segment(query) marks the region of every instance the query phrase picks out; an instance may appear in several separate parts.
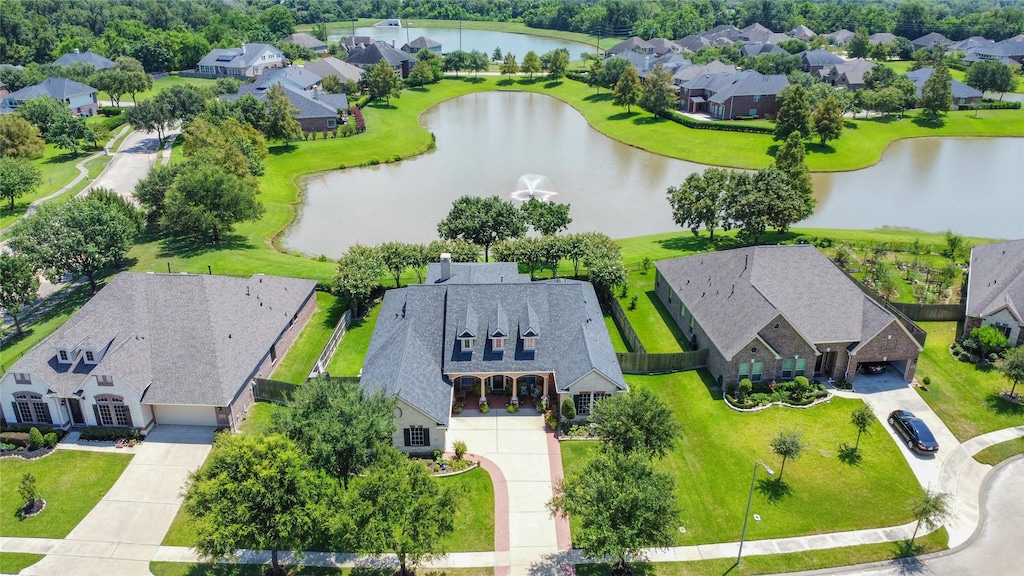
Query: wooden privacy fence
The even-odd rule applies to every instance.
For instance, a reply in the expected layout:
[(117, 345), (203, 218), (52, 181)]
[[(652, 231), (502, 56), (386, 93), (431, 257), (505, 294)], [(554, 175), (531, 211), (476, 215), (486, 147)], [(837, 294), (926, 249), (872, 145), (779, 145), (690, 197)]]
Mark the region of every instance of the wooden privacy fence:
[(609, 295), (608, 299), (610, 312), (616, 325), (629, 349), (634, 353), (646, 354), (646, 350), (639, 338), (626, 317), (625, 313), (617, 299), (613, 296)]
[(326, 372), (326, 369), (334, 355), (341, 340), (351, 322), (351, 311), (345, 311), (328, 341), (309, 374), (308, 378), (314, 378)]
[(653, 354), (643, 353), (616, 353), (617, 359), (623, 372), (629, 374), (652, 374), (691, 370), (705, 366), (708, 358), (708, 349), (678, 353)]
[(930, 304), (889, 303), (890, 305), (915, 322), (920, 321), (958, 321), (964, 319), (966, 312), (966, 303), (956, 304)]

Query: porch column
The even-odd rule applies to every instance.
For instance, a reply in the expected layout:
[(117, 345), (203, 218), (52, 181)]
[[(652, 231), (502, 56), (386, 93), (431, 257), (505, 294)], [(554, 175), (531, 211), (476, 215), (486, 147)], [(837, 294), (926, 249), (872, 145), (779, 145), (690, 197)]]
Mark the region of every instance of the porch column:
[(480, 398), (486, 398), (486, 377), (481, 377), (480, 380), (481, 380), (480, 391)]
[(542, 376), (543, 380), (543, 396), (548, 396), (548, 387), (549, 377), (545, 376)]

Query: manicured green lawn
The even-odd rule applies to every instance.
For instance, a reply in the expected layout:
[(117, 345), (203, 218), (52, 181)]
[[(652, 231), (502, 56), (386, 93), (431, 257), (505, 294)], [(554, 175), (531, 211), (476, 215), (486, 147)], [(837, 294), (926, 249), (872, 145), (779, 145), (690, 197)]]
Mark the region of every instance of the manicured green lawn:
[[(262, 576), (265, 572), (267, 566), (259, 565), (206, 564), (192, 563), (151, 562), (148, 567), (154, 576)], [(394, 576), (395, 570), (388, 568), (337, 568), (303, 567), (300, 572), (294, 573), (312, 576)], [(431, 570), (421, 569), (416, 572), (419, 576), (493, 576), (493, 568), (450, 568), (442, 570)]]
[(91, 297), (88, 285), (86, 284), (77, 288), (59, 303), (51, 307), (29, 326), (23, 326), (23, 336), (10, 338), (0, 348), (0, 354), (3, 366), (9, 366), (26, 352), (59, 327)]
[(68, 155), (65, 150), (57, 149), (53, 144), (48, 144), (42, 157), (32, 161), (41, 172), (42, 183), (30, 193), (19, 197), (15, 200), (13, 210), (9, 206), (9, 200), (4, 198), (0, 205), (0, 229), (12, 224), (22, 216), (28, 208), (29, 204), (58, 190), (72, 181), (78, 174), (75, 164), (94, 152), (90, 151), (83, 152), (77, 156)]
[(454, 476), (441, 478), (439, 482), (454, 487), (459, 503), (454, 518), (454, 531), (449, 541), (451, 551), (469, 552), (494, 550), (494, 494), (492, 481), (490, 475), (480, 467), (468, 472)]
[(924, 350), (920, 356), (915, 376), (919, 383), (926, 376), (930, 377), (931, 385), (925, 390), (918, 387), (918, 392), (960, 441), (965, 441), (973, 437), (992, 431), (1024, 424), (1024, 407), (1001, 398), (999, 393), (1010, 389), (1011, 384), (998, 370), (990, 366), (983, 369), (971, 364), (961, 362), (951, 355), (948, 348), (956, 338), (957, 322), (923, 322), (919, 325), (928, 332)]
[[(653, 264), (645, 274), (639, 265), (630, 266), (629, 279), (629, 287), (626, 297), (622, 298), (620, 292), (616, 296), (630, 323), (648, 353), (678, 353), (689, 349), (685, 336), (655, 293), (655, 281), (656, 273)], [(636, 297), (635, 309), (631, 309), (633, 297)]]
[(993, 445), (975, 454), (974, 459), (983, 464), (995, 465), (1005, 460), (1017, 455), (1024, 454), (1024, 437), (1010, 440)]
[(362, 366), (380, 309), (380, 304), (376, 303), (369, 311), (364, 318), (353, 321), (342, 338), (336, 351), (327, 369), (328, 373), (332, 376), (358, 376)]
[[(857, 431), (848, 424), (851, 412), (864, 404), (859, 400), (835, 398), (829, 403), (803, 410), (777, 407), (756, 413), (737, 413), (726, 406), (706, 371), (694, 371), (656, 376), (626, 376), (631, 387), (646, 386), (672, 408), (683, 436), (676, 449), (657, 464), (676, 480), (676, 498), (681, 512), (680, 523), (688, 530), (676, 538), (678, 546), (739, 540), (754, 461), (762, 461), (780, 473), (781, 459), (769, 450), (770, 437), (781, 429), (801, 431), (807, 447), (804, 457), (787, 463), (780, 484), (760, 471), (752, 511), (762, 516), (762, 522), (751, 522), (746, 536), (752, 540), (833, 532), (898, 525), (910, 521), (909, 503), (924, 493), (898, 449), (877, 421), (860, 440), (861, 462), (849, 465), (840, 459), (840, 446), (854, 443)], [(562, 442), (563, 463), (567, 475), (579, 471), (597, 444), (592, 442)]]
[(40, 561), (45, 556), (40, 554), (0, 552), (0, 573), (5, 574), (17, 574), (22, 570)]
[[(131, 460), (132, 455), (61, 450), (40, 460), (26, 461), (19, 458), (4, 458), (0, 462), (0, 536), (48, 538), (63, 538), (81, 521), (111, 487)], [(20, 521), (16, 513), (23, 503), (17, 492), (22, 476), (27, 473), (34, 474), (40, 497), (46, 500), (46, 509), (40, 514)]]
[(305, 382), (318, 357), (327, 343), (346, 307), (333, 294), (318, 291), (315, 295), (317, 300), (317, 309), (272, 374), (271, 379), (301, 384)]
[(250, 409), (245, 418), (240, 425), (240, 432), (251, 435), (258, 436), (269, 434), (272, 432), (274, 414), (282, 410), (286, 409), (284, 406), (270, 402), (256, 402)]
[(605, 314), (603, 318), (605, 323), (615, 352), (629, 352), (628, 348), (622, 337), (620, 332), (612, 317), (609, 315)]
[[(886, 61), (881, 63), (893, 69), (898, 74), (904, 74), (910, 72), (914, 61), (910, 60), (904, 61)], [(949, 71), (952, 78), (960, 82), (964, 82), (965, 80), (966, 72), (950, 68)]]
[[(159, 79), (153, 81), (153, 86), (149, 90), (136, 94), (136, 101), (142, 101), (154, 97), (160, 90), (176, 86), (188, 86), (188, 85), (200, 87), (211, 86), (215, 84), (215, 80), (196, 78), (187, 78), (181, 77), (176, 74)], [(122, 107), (133, 105), (132, 99), (130, 95), (126, 94), (121, 97), (120, 102)], [(97, 96), (98, 100), (110, 101), (111, 99), (107, 93), (100, 91)]]

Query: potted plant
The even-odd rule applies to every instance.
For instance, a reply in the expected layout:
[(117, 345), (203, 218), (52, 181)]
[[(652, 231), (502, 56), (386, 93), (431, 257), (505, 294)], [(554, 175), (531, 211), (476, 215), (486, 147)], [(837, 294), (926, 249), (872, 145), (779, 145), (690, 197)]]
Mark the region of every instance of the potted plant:
[(488, 413), (490, 408), (488, 402), (486, 398), (481, 398), (480, 405), (480, 409), (482, 413)]

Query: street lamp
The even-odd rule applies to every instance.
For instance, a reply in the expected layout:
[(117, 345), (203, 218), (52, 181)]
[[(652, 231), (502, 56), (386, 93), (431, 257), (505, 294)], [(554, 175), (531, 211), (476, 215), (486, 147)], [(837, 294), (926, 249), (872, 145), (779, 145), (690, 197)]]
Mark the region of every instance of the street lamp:
[(737, 565), (740, 563), (742, 555), (742, 550), (749, 517), (758, 466), (762, 466), (769, 475), (774, 475), (774, 471), (766, 465), (758, 461), (755, 461), (748, 500), (741, 537), (738, 556), (736, 561)]

